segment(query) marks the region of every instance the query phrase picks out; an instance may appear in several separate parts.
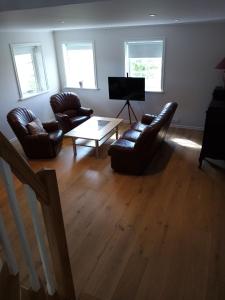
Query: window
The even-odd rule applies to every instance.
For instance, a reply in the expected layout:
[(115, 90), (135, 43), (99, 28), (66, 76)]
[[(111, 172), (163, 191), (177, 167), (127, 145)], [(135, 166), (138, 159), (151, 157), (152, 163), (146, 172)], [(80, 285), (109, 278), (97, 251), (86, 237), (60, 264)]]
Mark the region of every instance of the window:
[(150, 41), (126, 42), (125, 45), (125, 72), (129, 74), (130, 77), (145, 77), (145, 91), (161, 92), (163, 89), (162, 85), (163, 73), (163, 62), (164, 44), (164, 40), (154, 40)]
[(66, 43), (62, 45), (63, 49), (63, 54), (65, 71), (66, 83), (66, 87), (82, 88), (93, 89), (97, 88), (95, 76), (94, 49), (92, 42), (78, 42), (74, 43)]
[(44, 63), (42, 53), (41, 45), (37, 44), (16, 44), (11, 46), (12, 53), (16, 75), (20, 94), (20, 96), (22, 99), (38, 94), (47, 90), (47, 82)]

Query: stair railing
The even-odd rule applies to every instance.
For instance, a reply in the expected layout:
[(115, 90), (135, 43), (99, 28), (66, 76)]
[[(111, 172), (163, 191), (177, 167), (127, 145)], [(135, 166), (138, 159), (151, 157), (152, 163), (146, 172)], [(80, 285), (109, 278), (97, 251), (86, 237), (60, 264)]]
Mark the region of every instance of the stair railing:
[[(60, 300), (76, 300), (67, 245), (61, 206), (55, 170), (44, 169), (35, 173), (23, 158), (14, 148), (4, 135), (0, 131), (0, 169), (6, 189), (9, 201), (9, 205), (11, 209), (20, 239), (21, 247), (28, 271), (31, 286), (33, 291), (38, 291), (40, 288), (40, 283), (32, 259), (32, 255), (26, 234), (19, 207), (13, 180), (12, 172), (24, 186), (26, 196), (31, 213), (32, 221), (47, 285), (47, 290), (49, 295), (57, 295)], [(18, 273), (18, 268), (6, 231), (2, 216), (0, 214), (0, 236), (3, 246), (4, 255), (10, 271), (14, 274)], [(45, 242), (39, 215), (39, 211), (37, 206), (38, 200), (40, 203), (47, 236), (52, 264), (54, 272), (55, 282), (53, 278), (48, 256), (48, 251)]]
[[(18, 272), (19, 271), (14, 253), (12, 249), (11, 243), (8, 236), (2, 214), (0, 212), (0, 240), (3, 250), (4, 255), (4, 259), (6, 262), (8, 266), (9, 270), (11, 274), (16, 275)], [(3, 262), (1, 260), (1, 267), (3, 266)]]

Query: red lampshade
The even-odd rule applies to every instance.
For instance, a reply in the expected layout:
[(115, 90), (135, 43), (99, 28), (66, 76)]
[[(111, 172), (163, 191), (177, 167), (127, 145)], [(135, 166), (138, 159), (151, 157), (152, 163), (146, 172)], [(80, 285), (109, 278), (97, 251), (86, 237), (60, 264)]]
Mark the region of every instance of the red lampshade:
[(225, 70), (225, 58), (223, 58), (223, 60), (219, 62), (219, 64), (214, 68), (218, 69)]

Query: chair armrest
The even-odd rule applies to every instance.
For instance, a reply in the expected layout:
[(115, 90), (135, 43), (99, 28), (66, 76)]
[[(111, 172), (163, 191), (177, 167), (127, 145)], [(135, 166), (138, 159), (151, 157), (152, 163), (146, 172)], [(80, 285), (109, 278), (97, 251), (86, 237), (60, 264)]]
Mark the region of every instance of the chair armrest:
[(78, 111), (79, 116), (80, 115), (84, 115), (89, 116), (92, 114), (93, 114), (93, 109), (82, 107), (80, 107)]
[(60, 126), (64, 133), (69, 132), (67, 131), (71, 130), (71, 123), (70, 118), (67, 114), (61, 113), (56, 113), (55, 116), (56, 120), (58, 121)]
[(58, 121), (57, 121), (53, 120), (55, 121), (46, 122), (42, 123), (43, 126), (46, 131), (49, 132), (55, 131), (60, 129), (59, 126), (59, 125)]
[(69, 116), (67, 114), (61, 113), (56, 113), (55, 116), (58, 121), (58, 119), (65, 120), (69, 119)]
[(141, 123), (148, 125), (150, 125), (152, 121), (153, 121), (156, 116), (154, 115), (149, 114), (145, 114), (142, 116)]
[(111, 155), (115, 154), (119, 152), (128, 153), (133, 152), (134, 150), (135, 143), (127, 140), (125, 139), (120, 138), (111, 145), (109, 149), (108, 154)]

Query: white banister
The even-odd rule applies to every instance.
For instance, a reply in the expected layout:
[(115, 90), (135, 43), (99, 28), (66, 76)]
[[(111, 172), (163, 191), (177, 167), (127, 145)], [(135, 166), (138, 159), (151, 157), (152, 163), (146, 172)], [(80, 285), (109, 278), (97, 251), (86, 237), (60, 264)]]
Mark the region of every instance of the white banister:
[(7, 265), (11, 274), (16, 275), (18, 272), (18, 268), (16, 260), (14, 254), (12, 250), (11, 244), (9, 238), (7, 234), (6, 229), (3, 218), (1, 212), (0, 213), (0, 241), (2, 245), (3, 249), (3, 254), (5, 258)]
[(38, 291), (40, 289), (40, 285), (36, 271), (33, 263), (32, 256), (29, 244), (26, 235), (24, 226), (20, 212), (13, 181), (13, 179), (10, 167), (1, 157), (0, 159), (0, 167), (2, 172), (3, 178), (8, 196), (9, 204), (12, 211), (18, 232), (23, 253), (24, 257), (29, 273), (30, 282), (31, 286), (34, 291)]
[(37, 205), (38, 201), (36, 197), (36, 195), (33, 190), (30, 186), (25, 184), (24, 186), (27, 197), (28, 204), (31, 212), (32, 220), (34, 228), (36, 238), (42, 263), (45, 277), (46, 278), (48, 294), (53, 295), (56, 291), (52, 274), (50, 267), (48, 252), (45, 242), (44, 238), (44, 234), (43, 232)]

